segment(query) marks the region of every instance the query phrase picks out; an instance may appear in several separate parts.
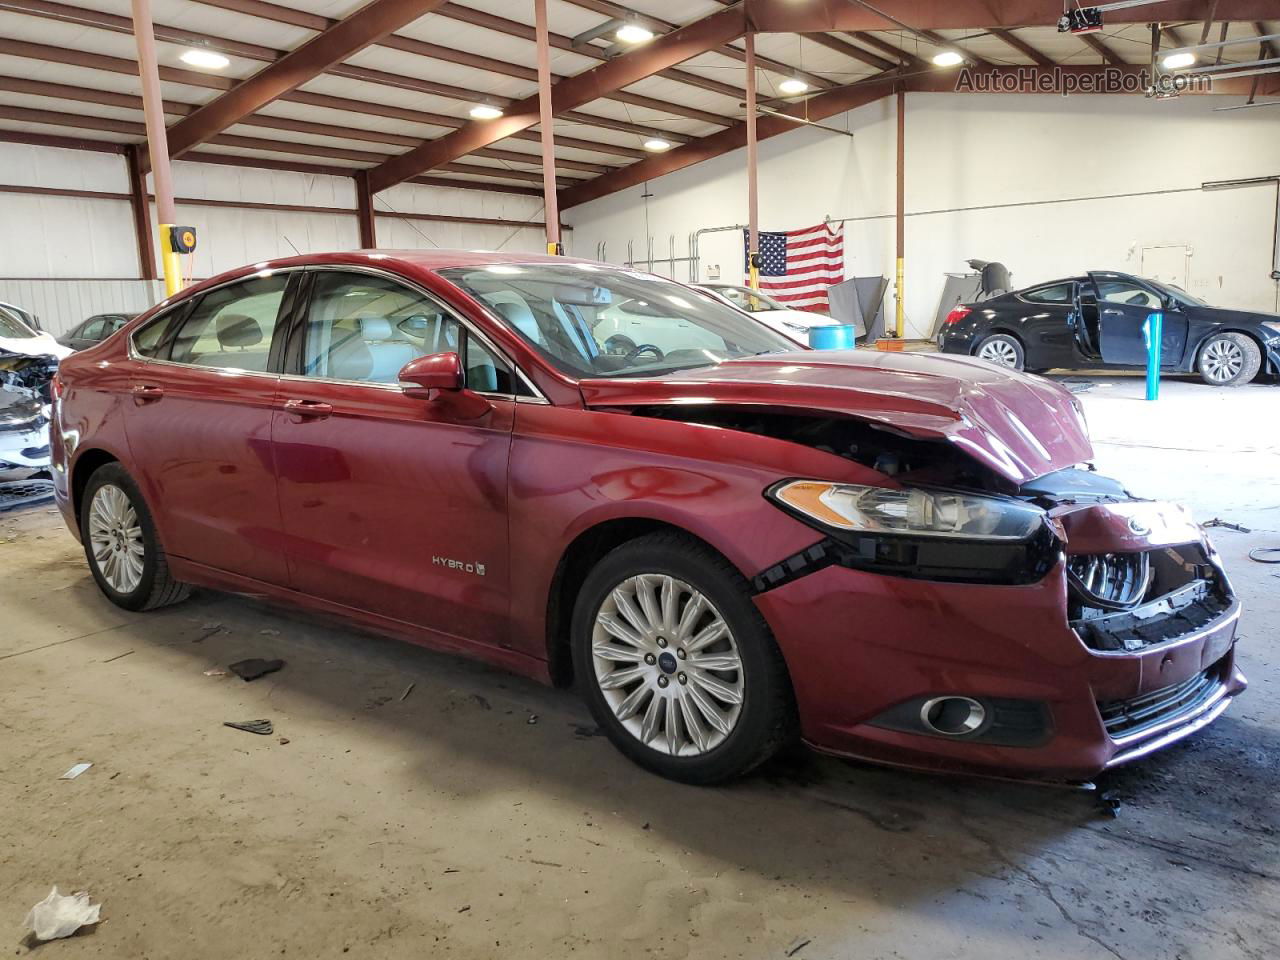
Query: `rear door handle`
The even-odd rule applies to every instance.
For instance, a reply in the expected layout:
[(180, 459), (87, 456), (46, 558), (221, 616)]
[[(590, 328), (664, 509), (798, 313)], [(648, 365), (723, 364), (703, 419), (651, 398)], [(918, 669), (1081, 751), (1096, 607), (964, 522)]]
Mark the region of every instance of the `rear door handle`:
[(303, 399), (289, 399), (283, 404), (283, 409), (292, 416), (299, 420), (308, 419), (323, 419), (329, 417), (333, 411), (332, 405), (326, 402)]
[(134, 400), (137, 405), (142, 405), (158, 401), (164, 397), (164, 387), (152, 384), (134, 384), (131, 389)]

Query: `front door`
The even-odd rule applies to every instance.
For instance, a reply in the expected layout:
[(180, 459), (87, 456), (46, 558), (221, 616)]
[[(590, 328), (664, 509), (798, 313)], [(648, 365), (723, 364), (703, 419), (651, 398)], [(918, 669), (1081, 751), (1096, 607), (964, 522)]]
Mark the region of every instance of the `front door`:
[(287, 582), (270, 442), (271, 418), (279, 378), (273, 369), (284, 327), (276, 320), (289, 309), (286, 291), (291, 274), (257, 276), (208, 291), (189, 306), (157, 319), (135, 335), (131, 380), (132, 401), (126, 405), (125, 424), (131, 454), (140, 471), (149, 503), (156, 509), (166, 550), (176, 556), (269, 583)]
[[(508, 588), (507, 468), (515, 405), (511, 369), (431, 297), (384, 276), (338, 269), (313, 272), (309, 306), (293, 335), (272, 432), (292, 584), (304, 593), (471, 641), (498, 646), (507, 642)], [(444, 351), (459, 352), (469, 384), (489, 402), (480, 416), (473, 405), (409, 397), (397, 386), (399, 369), (418, 356)]]
[(1145, 366), (1147, 362), (1147, 341), (1146, 326), (1152, 313), (1163, 312), (1161, 355), (1162, 366), (1176, 366), (1181, 359), (1186, 340), (1187, 324), (1181, 311), (1166, 309), (1164, 298), (1158, 289), (1128, 275), (1094, 272), (1089, 275), (1097, 299), (1098, 345), (1101, 358), (1107, 364), (1130, 366)]

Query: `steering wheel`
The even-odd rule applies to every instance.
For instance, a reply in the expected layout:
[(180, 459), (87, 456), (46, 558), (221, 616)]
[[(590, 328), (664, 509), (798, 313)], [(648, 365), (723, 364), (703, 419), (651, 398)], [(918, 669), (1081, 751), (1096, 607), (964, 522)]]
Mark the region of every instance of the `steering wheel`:
[(650, 353), (654, 355), (654, 359), (660, 361), (666, 356), (663, 351), (655, 345), (646, 343), (637, 346), (627, 352), (624, 359), (628, 363), (633, 363), (642, 355), (646, 353)]
[(622, 334), (613, 334), (605, 340), (603, 345), (605, 353), (612, 355), (625, 356), (632, 350), (636, 348), (635, 342), (630, 338)]

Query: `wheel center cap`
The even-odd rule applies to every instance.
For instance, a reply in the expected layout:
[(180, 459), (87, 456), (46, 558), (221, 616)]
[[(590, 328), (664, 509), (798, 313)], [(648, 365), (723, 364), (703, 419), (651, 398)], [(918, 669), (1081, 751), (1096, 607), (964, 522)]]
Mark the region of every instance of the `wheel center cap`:
[(677, 668), (677, 661), (674, 655), (669, 651), (665, 651), (658, 656), (658, 664), (665, 674), (672, 674), (676, 672)]

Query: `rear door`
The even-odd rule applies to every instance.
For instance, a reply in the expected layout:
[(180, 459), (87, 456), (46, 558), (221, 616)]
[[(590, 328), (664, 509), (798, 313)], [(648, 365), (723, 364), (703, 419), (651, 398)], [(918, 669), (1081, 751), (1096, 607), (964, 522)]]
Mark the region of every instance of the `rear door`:
[[(502, 646), (508, 639), (508, 583), (507, 472), (515, 405), (513, 367), (436, 299), (390, 276), (343, 268), (311, 271), (309, 303), (292, 332), (272, 430), (292, 587), (310, 595), (475, 642)], [(439, 352), (458, 352), (470, 387), (488, 402), (479, 406), (407, 396), (398, 385), (398, 372), (412, 358)]]
[(1089, 276), (1096, 297), (1098, 322), (1098, 348), (1101, 359), (1108, 364), (1143, 367), (1147, 362), (1147, 339), (1146, 326), (1152, 313), (1162, 311), (1162, 366), (1177, 366), (1185, 346), (1187, 323), (1181, 311), (1166, 311), (1163, 296), (1157, 288), (1129, 275), (1113, 273), (1091, 272)]
[(130, 449), (150, 502), (156, 508), (166, 550), (173, 555), (253, 579), (281, 585), (287, 582), (270, 434), (284, 327), (279, 319), (290, 311), (300, 273), (279, 272), (260, 274), (206, 291), (174, 318), (166, 317), (135, 332), (133, 345), (132, 402), (126, 405), (125, 423)]

